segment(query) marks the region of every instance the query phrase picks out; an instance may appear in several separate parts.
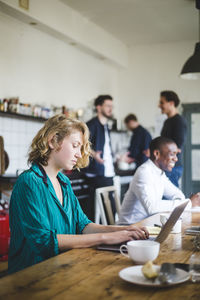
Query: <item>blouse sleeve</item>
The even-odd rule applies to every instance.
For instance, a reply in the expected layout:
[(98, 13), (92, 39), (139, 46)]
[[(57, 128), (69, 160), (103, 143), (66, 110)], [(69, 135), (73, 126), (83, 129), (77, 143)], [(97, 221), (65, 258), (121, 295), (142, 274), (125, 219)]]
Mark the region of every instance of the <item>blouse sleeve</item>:
[(20, 227), (21, 231), (29, 244), (32, 250), (46, 259), (55, 255), (59, 253), (58, 243), (56, 235), (56, 230), (53, 230), (50, 225), (47, 216), (47, 212), (44, 208), (44, 204), (42, 200), (42, 193), (34, 180), (28, 179), (30, 180), (20, 180), (14, 190), (12, 196), (12, 203), (10, 213), (11, 226), (15, 226), (16, 223)]

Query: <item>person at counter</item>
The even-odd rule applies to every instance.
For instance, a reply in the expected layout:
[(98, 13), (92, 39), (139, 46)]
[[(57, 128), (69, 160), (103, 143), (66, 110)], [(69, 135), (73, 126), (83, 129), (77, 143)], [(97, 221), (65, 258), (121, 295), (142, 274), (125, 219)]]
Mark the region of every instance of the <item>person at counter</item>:
[(182, 154), (186, 138), (187, 125), (185, 120), (178, 112), (177, 108), (180, 102), (178, 95), (173, 91), (162, 91), (160, 94), (159, 108), (161, 109), (162, 114), (166, 114), (168, 118), (165, 121), (163, 127), (161, 131), (161, 136), (172, 139), (176, 144), (179, 148), (178, 159), (172, 171), (166, 171), (166, 174), (170, 181), (178, 187), (179, 183), (178, 182), (182, 175), (183, 171), (182, 158)]
[(91, 247), (102, 243), (107, 244), (114, 244), (134, 239), (146, 239), (148, 236), (148, 232), (145, 227), (127, 226), (105, 226), (92, 223), (83, 212), (76, 197), (73, 192), (68, 178), (59, 171), (63, 169), (70, 170), (74, 168), (80, 168), (84, 167), (88, 164), (90, 151), (89, 134), (88, 128), (83, 122), (73, 119), (67, 119), (66, 116), (61, 114), (53, 117), (46, 121), (44, 125), (37, 134), (33, 140), (30, 149), (28, 162), (32, 164), (31, 167), (20, 175), (14, 187), (11, 198), (10, 205), (10, 225), (11, 235), (8, 264), (8, 272), (12, 273), (20, 270), (54, 256), (64, 251), (74, 248)]
[(128, 147), (128, 152), (124, 154), (121, 158), (121, 160), (126, 162), (130, 164), (130, 163), (135, 162), (136, 164), (136, 168), (137, 168), (146, 161), (147, 161), (149, 154), (149, 145), (152, 139), (150, 133), (143, 127), (139, 124), (137, 117), (133, 114), (130, 114), (125, 117), (124, 122), (128, 130), (132, 131), (132, 135), (129, 148)]
[[(88, 200), (89, 201), (85, 201), (85, 205), (82, 206), (83, 210), (90, 220), (94, 221), (95, 215), (95, 190), (100, 187), (111, 186), (113, 185), (113, 178), (115, 174), (113, 160), (111, 145), (110, 132), (108, 126), (108, 120), (112, 117), (113, 105), (113, 98), (109, 95), (100, 95), (94, 100), (94, 104), (97, 114), (98, 115), (87, 122), (90, 133), (90, 139), (92, 146), (92, 156), (90, 160), (89, 166), (84, 170), (86, 177), (87, 183), (90, 188), (90, 196)], [(113, 214), (116, 212), (114, 200), (112, 200), (111, 203)]]
[[(164, 171), (171, 171), (177, 161), (178, 148), (174, 141), (170, 139), (162, 137), (158, 137), (153, 139), (150, 145), (150, 159), (140, 166), (133, 177), (128, 190), (124, 198), (119, 216), (118, 224), (130, 224), (135, 223), (155, 213), (166, 211), (171, 211), (184, 200), (185, 202), (185, 196), (166, 176)], [(187, 208), (194, 206), (200, 206), (200, 193), (191, 196)], [(163, 196), (168, 200), (163, 200)]]

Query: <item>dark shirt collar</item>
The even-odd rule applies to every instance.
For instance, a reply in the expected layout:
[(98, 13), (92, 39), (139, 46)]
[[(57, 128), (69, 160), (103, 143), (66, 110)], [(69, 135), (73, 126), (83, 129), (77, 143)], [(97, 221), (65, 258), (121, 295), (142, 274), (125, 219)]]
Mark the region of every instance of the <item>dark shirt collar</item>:
[[(41, 164), (34, 163), (31, 167), (32, 171), (39, 177), (42, 178), (43, 181), (46, 186), (48, 187), (48, 178), (46, 172), (42, 166)], [(67, 184), (67, 183), (63, 181), (60, 174), (58, 172), (57, 179), (58, 179), (60, 184), (64, 186), (68, 185)]]
[(141, 125), (139, 125), (131, 131), (135, 132), (141, 128)]
[(101, 123), (97, 115), (96, 120), (97, 118), (97, 123), (103, 127), (107, 127), (108, 129), (108, 124), (107, 123), (103, 124)]
[(178, 114), (179, 116), (178, 111), (176, 114), (172, 116), (167, 118), (168, 119), (170, 119), (177, 118)]

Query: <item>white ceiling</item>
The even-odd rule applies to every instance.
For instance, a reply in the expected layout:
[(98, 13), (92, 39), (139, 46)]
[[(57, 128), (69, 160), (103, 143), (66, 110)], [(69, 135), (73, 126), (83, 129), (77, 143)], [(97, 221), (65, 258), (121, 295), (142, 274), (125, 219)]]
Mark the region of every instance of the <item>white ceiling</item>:
[(59, 0), (69, 6), (94, 23), (98, 25), (111, 34), (123, 42), (128, 46), (132, 46), (142, 44), (147, 44), (171, 42), (190, 40), (198, 40), (198, 11), (195, 7), (195, 0)]

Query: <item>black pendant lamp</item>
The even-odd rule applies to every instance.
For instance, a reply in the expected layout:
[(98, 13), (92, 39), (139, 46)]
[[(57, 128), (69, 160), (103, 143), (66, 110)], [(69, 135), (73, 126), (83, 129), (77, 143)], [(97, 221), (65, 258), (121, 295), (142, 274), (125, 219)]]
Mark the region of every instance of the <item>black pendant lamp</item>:
[(194, 53), (186, 62), (183, 67), (181, 72), (180, 77), (184, 79), (191, 79), (189, 80), (196, 79), (200, 79), (200, 0), (196, 0), (196, 7), (199, 11), (199, 42), (196, 43)]

